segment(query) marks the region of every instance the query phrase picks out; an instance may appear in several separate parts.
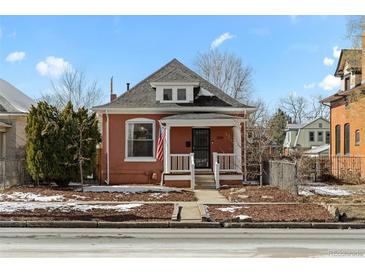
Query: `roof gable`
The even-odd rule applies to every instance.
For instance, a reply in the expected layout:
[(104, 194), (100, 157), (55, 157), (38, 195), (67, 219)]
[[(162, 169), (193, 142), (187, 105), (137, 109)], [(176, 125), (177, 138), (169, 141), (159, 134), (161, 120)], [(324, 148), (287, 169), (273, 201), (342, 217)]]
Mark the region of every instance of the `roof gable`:
[[(134, 108), (173, 108), (196, 107), (200, 107), (204, 106), (209, 107), (217, 107), (246, 108), (253, 108), (253, 107), (245, 105), (237, 101), (184, 65), (174, 58), (173, 60), (137, 84), (128, 91), (121, 95), (114, 101), (100, 106), (94, 107), (95, 110), (100, 109)], [(194, 103), (161, 103), (156, 100), (156, 94), (155, 89), (151, 86), (151, 82), (199, 82), (201, 88), (206, 90), (214, 96), (198, 96), (200, 90), (194, 90), (194, 94), (198, 97), (194, 98)]]
[(349, 69), (356, 70), (361, 70), (362, 54), (362, 50), (360, 49), (342, 49), (341, 52), (337, 66), (334, 76), (343, 76), (345, 67), (347, 63)]
[(0, 80), (0, 112), (17, 113), (21, 112), (22, 113), (27, 113), (31, 105), (35, 103), (33, 100), (18, 89), (6, 81), (1, 79)]

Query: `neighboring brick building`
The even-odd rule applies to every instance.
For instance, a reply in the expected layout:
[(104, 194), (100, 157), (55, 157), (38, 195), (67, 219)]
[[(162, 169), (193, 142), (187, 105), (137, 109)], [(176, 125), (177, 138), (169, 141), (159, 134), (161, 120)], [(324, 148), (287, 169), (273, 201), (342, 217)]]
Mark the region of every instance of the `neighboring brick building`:
[[(363, 33), (362, 40), (362, 49), (342, 49), (336, 70), (334, 75), (341, 78), (341, 88), (337, 93), (322, 100), (322, 103), (330, 106), (331, 122), (331, 137), (330, 154), (332, 157), (333, 167), (339, 172), (342, 170), (350, 170), (354, 169), (358, 170), (365, 179), (365, 148), (365, 72), (365, 55), (365, 37)], [(340, 163), (335, 157), (341, 159)], [(341, 162), (342, 167), (334, 165), (340, 165)]]

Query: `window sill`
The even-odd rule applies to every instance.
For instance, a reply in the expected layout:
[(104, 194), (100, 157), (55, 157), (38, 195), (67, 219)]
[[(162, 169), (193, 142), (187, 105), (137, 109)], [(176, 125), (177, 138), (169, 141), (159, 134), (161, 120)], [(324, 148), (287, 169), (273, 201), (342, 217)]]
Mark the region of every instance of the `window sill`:
[(142, 157), (138, 158), (126, 158), (125, 157), (124, 162), (155, 162), (158, 160), (155, 158), (147, 158)]

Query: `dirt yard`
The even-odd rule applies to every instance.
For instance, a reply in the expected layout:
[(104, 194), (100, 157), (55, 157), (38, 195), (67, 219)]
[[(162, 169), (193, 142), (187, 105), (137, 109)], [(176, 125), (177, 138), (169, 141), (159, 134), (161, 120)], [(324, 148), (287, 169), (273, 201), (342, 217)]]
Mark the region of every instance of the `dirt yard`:
[(224, 196), (231, 202), (297, 202), (297, 197), (284, 190), (282, 190), (276, 187), (268, 186), (258, 187), (260, 186), (241, 186), (243, 187), (228, 188), (224, 189), (220, 189), (220, 193)]
[(238, 219), (250, 219), (254, 222), (323, 222), (334, 221), (334, 219), (330, 213), (323, 207), (319, 205), (309, 204), (254, 204), (256, 205), (248, 204), (238, 204), (236, 205), (209, 205), (207, 208), (211, 218), (216, 221), (221, 221), (225, 220), (238, 221)]
[(18, 202), (25, 201), (56, 202), (79, 201), (112, 201), (117, 202), (140, 201), (196, 201), (196, 197), (192, 191), (181, 190), (181, 192), (154, 192), (132, 193), (124, 193), (120, 192), (116, 193), (104, 192), (88, 192), (76, 191), (75, 189), (69, 188), (63, 189), (58, 187), (52, 186), (29, 187), (23, 186), (19, 186), (8, 189), (0, 195), (0, 201), (13, 201)]
[(4, 221), (15, 220), (25, 220), (29, 221), (33, 220), (42, 221), (89, 221), (93, 220), (102, 221), (116, 221), (120, 222), (131, 221), (167, 221), (171, 220), (174, 206), (173, 204), (136, 204), (88, 205), (65, 204), (65, 203), (60, 204), (56, 203), (50, 204), (49, 203), (43, 206), (39, 203), (12, 203), (3, 202), (0, 207), (0, 220)]

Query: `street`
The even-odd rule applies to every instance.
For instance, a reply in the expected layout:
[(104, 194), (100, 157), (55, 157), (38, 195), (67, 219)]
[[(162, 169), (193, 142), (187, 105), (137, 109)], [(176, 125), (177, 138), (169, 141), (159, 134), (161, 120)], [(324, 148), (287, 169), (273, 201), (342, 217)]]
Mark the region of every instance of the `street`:
[(301, 257), (364, 256), (365, 252), (365, 230), (341, 230), (295, 229), (291, 230), (285, 229), (76, 229), (44, 228), (0, 228), (0, 257), (194, 257)]

